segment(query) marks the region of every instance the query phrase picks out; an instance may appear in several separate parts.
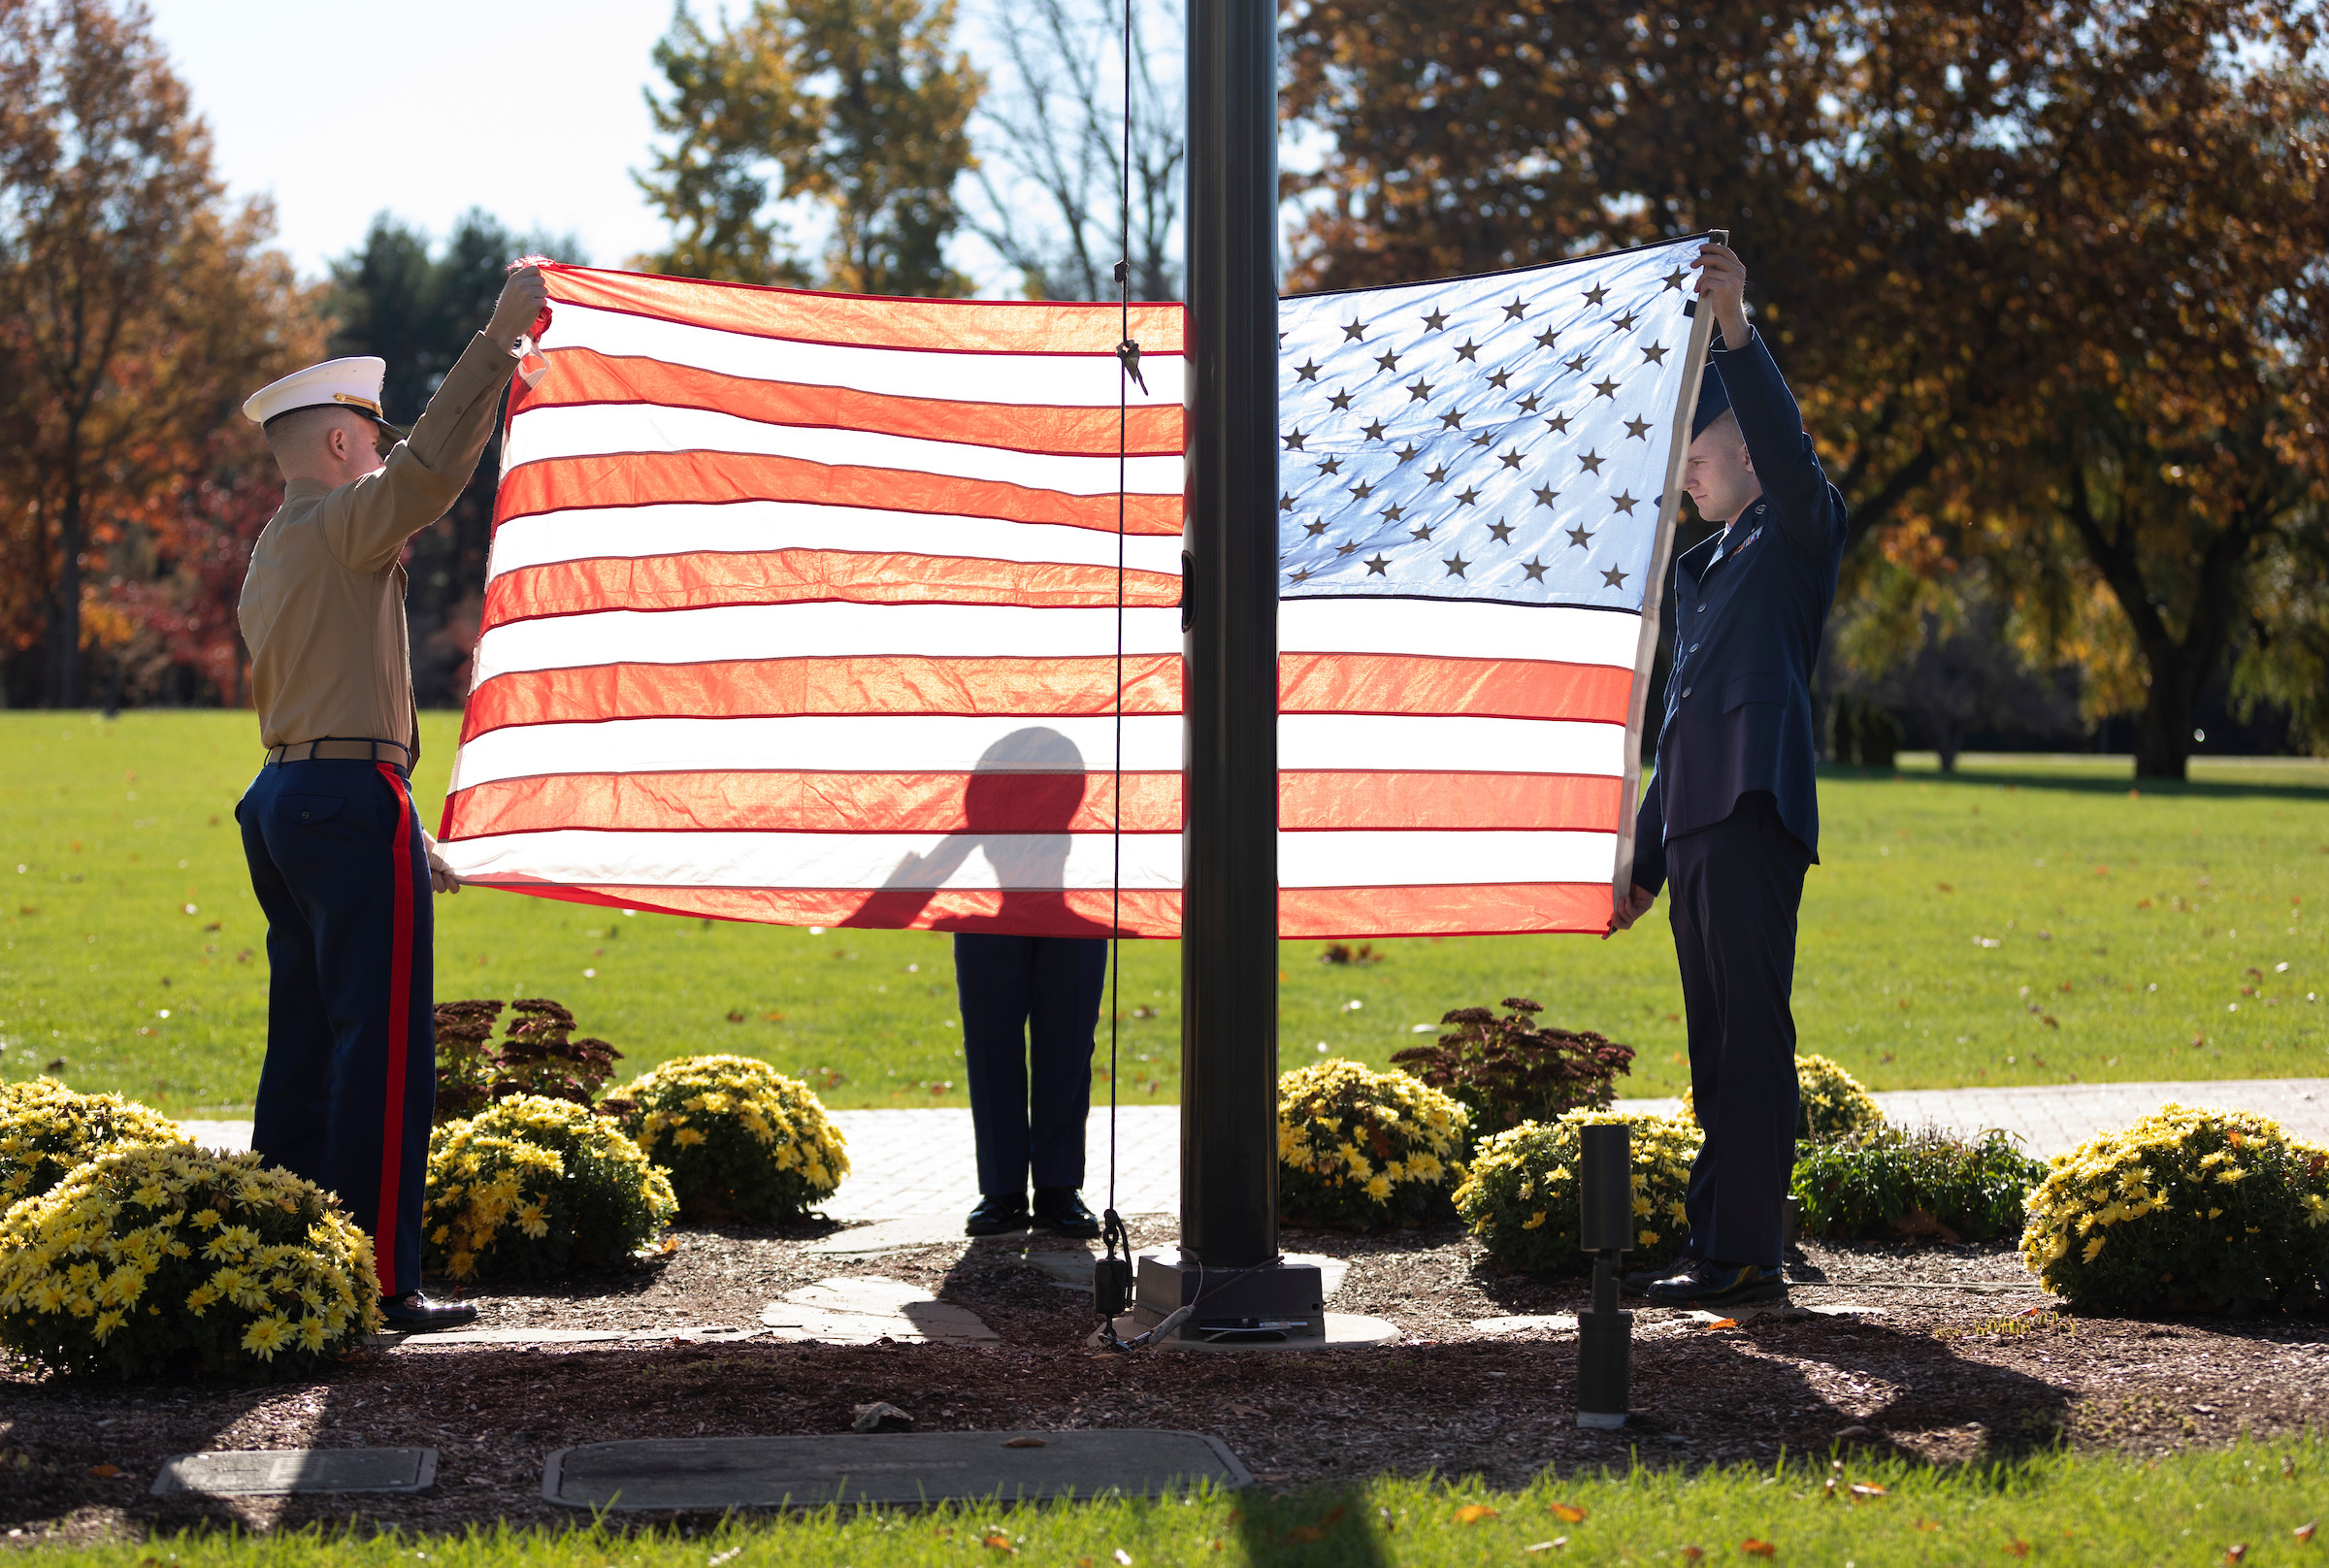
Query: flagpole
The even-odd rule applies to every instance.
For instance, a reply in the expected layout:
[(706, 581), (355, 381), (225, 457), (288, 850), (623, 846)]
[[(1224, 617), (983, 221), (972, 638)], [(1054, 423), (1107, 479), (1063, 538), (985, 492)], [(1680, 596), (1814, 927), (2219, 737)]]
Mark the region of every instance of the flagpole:
[[(1681, 503), (1693, 416), (1712, 337), (1713, 312), (1694, 301), (1685, 370), (1671, 422), (1669, 455), (1644, 597), (1624, 757), (1624, 776), (1613, 884), (1613, 900), (1622, 909), (1630, 898), (1636, 855), (1635, 821), (1641, 787), (1641, 740), (1645, 725), (1648, 691), (1660, 635), (1662, 604)], [(1710, 231), (1711, 243), (1728, 245), (1728, 230)]]

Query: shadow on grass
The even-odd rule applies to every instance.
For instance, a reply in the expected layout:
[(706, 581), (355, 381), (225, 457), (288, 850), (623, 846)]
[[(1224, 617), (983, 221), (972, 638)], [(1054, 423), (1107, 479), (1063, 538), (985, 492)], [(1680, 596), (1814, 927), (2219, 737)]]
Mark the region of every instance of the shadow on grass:
[(1824, 764), (1817, 768), (1820, 780), (1929, 784), (1985, 790), (2005, 789), (2124, 799), (2132, 788), (2145, 798), (2214, 800), (2280, 800), (2315, 803), (2329, 801), (2329, 788), (2319, 785), (2205, 780), (2136, 779), (2130, 770), (2052, 771), (2036, 766), (2026, 768), (1987, 766), (1960, 768), (1954, 772), (1927, 771), (1904, 772)]

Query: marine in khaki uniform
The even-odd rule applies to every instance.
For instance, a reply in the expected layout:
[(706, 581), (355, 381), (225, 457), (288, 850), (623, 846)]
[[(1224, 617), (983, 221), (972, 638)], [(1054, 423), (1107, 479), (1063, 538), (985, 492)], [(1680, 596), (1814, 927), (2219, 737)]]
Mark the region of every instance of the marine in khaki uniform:
[(546, 301), (540, 274), (528, 267), (511, 276), (488, 323), (447, 374), (409, 437), (386, 423), (378, 401), (385, 365), (376, 358), (339, 359), (302, 371), (254, 393), (244, 409), (265, 432), (285, 482), (284, 502), (258, 538), (239, 606), (267, 760), (236, 809), (255, 892), (269, 922), (270, 1034), (255, 1105), (253, 1147), (268, 1160), (334, 1192), (373, 1237), (384, 1314), (393, 1329), (443, 1328), (475, 1319), (473, 1306), (430, 1302), (420, 1291), (420, 1216), (435, 1086), (431, 891), (458, 889), (418, 820), (408, 785), (418, 748), (400, 557), (409, 538), (437, 521), (466, 486), (486, 445), (516, 359), (514, 346)]

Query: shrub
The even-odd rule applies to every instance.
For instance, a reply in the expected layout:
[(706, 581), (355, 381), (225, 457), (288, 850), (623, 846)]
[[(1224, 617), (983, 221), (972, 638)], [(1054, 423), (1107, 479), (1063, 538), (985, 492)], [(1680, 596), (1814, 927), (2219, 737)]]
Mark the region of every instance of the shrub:
[(1995, 1129), (1974, 1142), (1932, 1127), (1916, 1132), (1881, 1127), (1810, 1145), (1798, 1154), (1792, 1185), (1805, 1233), (1835, 1238), (1931, 1236), (1951, 1242), (2018, 1236), (2024, 1224), (2024, 1197), (2046, 1174), (2045, 1165), (2017, 1152), (2009, 1135)]
[[(1823, 1056), (1795, 1057), (1799, 1093), (1797, 1139), (1817, 1140), (1844, 1136), (1884, 1126), (1884, 1113), (1871, 1094), (1841, 1066)], [(1695, 1121), (1694, 1099), (1688, 1086), (1682, 1097), (1682, 1113)]]
[(0, 1084), (0, 1211), (20, 1198), (40, 1195), (54, 1188), (72, 1171), (117, 1145), (191, 1145), (174, 1121), (145, 1106), (114, 1094), (82, 1094), (49, 1078)]
[(685, 1213), (766, 1221), (797, 1216), (833, 1193), (849, 1168), (843, 1139), (809, 1088), (754, 1059), (730, 1054), (678, 1058), (651, 1070), (624, 1092), (634, 1109), (637, 1141), (649, 1159), (665, 1170)]
[(2329, 1151), (2286, 1137), (2277, 1123), (2249, 1113), (2193, 1109), (2171, 1103), (2121, 1131), (2098, 1135), (2050, 1162), (2049, 1172), (2030, 1198), (2021, 1255), (2046, 1287), (2083, 1310), (2138, 1313), (2155, 1308), (2249, 1310), (2301, 1304), (2317, 1295), (2329, 1275)]
[(1461, 1178), (1469, 1114), (1457, 1100), (1402, 1072), (1378, 1073), (1336, 1058), (1285, 1073), (1279, 1081), (1278, 1117), (1281, 1213), (1288, 1224), (1361, 1230), (1443, 1218), (1450, 1214), (1450, 1190)]
[(1624, 1116), (1581, 1107), (1548, 1123), (1528, 1123), (1487, 1138), (1478, 1151), (1469, 1175), (1454, 1197), (1460, 1215), (1496, 1261), (1509, 1268), (1547, 1273), (1584, 1271), (1591, 1259), (1579, 1249), (1580, 1202), (1577, 1171), (1582, 1127), (1624, 1124), (1629, 1127), (1636, 1253), (1649, 1258), (1672, 1256), (1687, 1242), (1688, 1225), (1684, 1204), (1689, 1170), (1703, 1137), (1695, 1124), (1683, 1117)]
[(670, 1183), (613, 1122), (571, 1101), (536, 1095), (504, 1098), (476, 1117), (439, 1127), (432, 1135), (423, 1226), (424, 1261), (456, 1280), (542, 1278), (625, 1257), (643, 1245), (677, 1210)]
[[(593, 1037), (571, 1038), (576, 1024), (571, 1012), (552, 998), (520, 998), (508, 1004), (512, 1016), (498, 1046), (492, 1040), (494, 1025), (505, 1004), (489, 998), (439, 1003), (434, 1010), (438, 1041), (438, 1083), (435, 1121), (439, 1127), (474, 1115), (495, 1100), (528, 1094), (590, 1106), (597, 1099), (621, 1054), (607, 1041)], [(628, 1109), (627, 1104), (605, 1107), (611, 1115)]]
[(1506, 997), (1503, 1019), (1483, 1006), (1449, 1011), (1440, 1022), (1456, 1027), (1430, 1046), (1410, 1048), (1393, 1055), (1392, 1061), (1463, 1103), (1472, 1113), (1475, 1137), (1532, 1121), (1550, 1121), (1576, 1107), (1607, 1107), (1615, 1097), (1614, 1076), (1628, 1071), (1634, 1051), (1595, 1033), (1539, 1026), (1532, 1020), (1542, 1006), (1527, 997)]
[(261, 1168), (257, 1155), (220, 1156), (183, 1145), (147, 1144), (116, 1149), (77, 1169), (46, 1194), (18, 1202), (0, 1223), (0, 1342), (55, 1369), (144, 1376), (196, 1367), (255, 1377), (312, 1374), (358, 1346), (377, 1316), (377, 1290), (370, 1241), (324, 1192), (288, 1172)]

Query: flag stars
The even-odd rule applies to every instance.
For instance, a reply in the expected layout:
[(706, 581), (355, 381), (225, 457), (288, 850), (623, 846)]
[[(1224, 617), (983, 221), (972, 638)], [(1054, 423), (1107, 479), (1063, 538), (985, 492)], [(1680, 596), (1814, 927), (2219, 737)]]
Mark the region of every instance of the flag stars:
[(1550, 433), (1565, 435), (1572, 418), (1564, 412), (1545, 417)]
[(1614, 567), (1602, 572), (1605, 584), (1614, 589), (1622, 589), (1627, 573)]
[(1523, 566), (1529, 581), (1542, 581), (1545, 573), (1549, 569), (1548, 564), (1542, 563), (1540, 559), (1533, 557)]
[(1403, 445), (1394, 452), (1396, 457), (1401, 465), (1421, 454), (1420, 450), (1410, 442)]
[(1332, 408), (1337, 410), (1347, 410), (1352, 401), (1352, 395), (1348, 393), (1346, 389), (1338, 388), (1335, 393), (1331, 394), (1329, 400)]
[(1319, 463), (1318, 468), (1319, 473), (1324, 475), (1332, 475), (1337, 474), (1342, 466), (1340, 457), (1329, 456)]
[(1618, 384), (1612, 379), (1606, 377), (1601, 381), (1592, 384), (1593, 390), (1600, 396), (1614, 400), (1615, 394), (1618, 389)]
[(1582, 472), (1597, 474), (1600, 467), (1606, 460), (1599, 456), (1596, 450), (1590, 450), (1579, 459)]
[(1282, 493), (1279, 504), (1281, 511), (1291, 511), (1295, 509), (1296, 504), (1295, 498), (1289, 493)]
[(1553, 508), (1559, 493), (1549, 485), (1535, 488), (1532, 493), (1538, 504), (1548, 508)]
[(1366, 327), (1364, 323), (1355, 320), (1342, 326), (1346, 342), (1363, 342)]
[(1431, 312), (1421, 318), (1427, 329), (1434, 332), (1440, 331), (1445, 326), (1446, 315), (1435, 307)]
[(1469, 444), (1476, 447), (1486, 447), (1493, 444), (1493, 433), (1485, 431), (1469, 439)]
[(1386, 428), (1379, 419), (1371, 422), (1363, 428), (1363, 433), (1369, 440), (1378, 441), (1384, 439)]
[(1536, 335), (1533, 341), (1541, 347), (1550, 350), (1556, 346), (1557, 336), (1553, 329), (1549, 327)]
[(1456, 555), (1445, 559), (1443, 563), (1449, 575), (1460, 578), (1464, 577), (1466, 568), (1473, 563), (1463, 560), (1460, 551)]
[(1471, 362), (1477, 363), (1478, 346), (1467, 338), (1465, 342), (1458, 346), (1456, 352), (1460, 359)]
[(1432, 484), (1436, 485), (1444, 482), (1448, 476), (1449, 471), (1442, 465), (1435, 464), (1432, 468), (1426, 473), (1426, 476)]
[(1289, 580), (1296, 585), (1306, 582), (1313, 573), (1306, 566), (1289, 573)]
[(1356, 500), (1363, 502), (1371, 496), (1374, 488), (1370, 482), (1362, 480), (1349, 488), (1349, 492)]
[(1509, 544), (1513, 527), (1500, 516), (1497, 521), (1490, 526), (1490, 532), (1497, 543)]
[(1631, 497), (1628, 491), (1611, 499), (1616, 512), (1629, 516), (1634, 506), (1641, 504), (1638, 498)]
[(1661, 279), (1665, 290), (1680, 291), (1687, 277), (1685, 270), (1679, 267)]
[(1662, 366), (1663, 360), (1669, 350), (1663, 344), (1654, 343), (1643, 346), (1642, 351), (1646, 363)]
[(1524, 318), (1526, 312), (1526, 306), (1517, 293), (1515, 299), (1502, 307), (1508, 320), (1518, 320)]
[(1600, 285), (1596, 285), (1584, 293), (1583, 297), (1586, 305), (1597, 307), (1606, 297), (1608, 291), (1606, 287)]
[(1573, 546), (1590, 549), (1592, 536), (1581, 522), (1565, 532)]
[(1460, 429), (1461, 425), (1461, 415), (1459, 410), (1452, 408), (1440, 415), (1441, 424), (1443, 429)]
[(1590, 358), (1584, 353), (1580, 353), (1563, 363), (1563, 368), (1571, 372), (1580, 374), (1586, 369)]
[(1437, 525), (1427, 522), (1419, 524), (1409, 531), (1411, 539), (1427, 543), (1432, 537)]
[(1516, 470), (1520, 468), (1523, 460), (1523, 456), (1516, 446), (1499, 455), (1499, 462), (1505, 467)]
[(1387, 568), (1391, 564), (1390, 560), (1379, 552), (1362, 564), (1366, 567), (1368, 574), (1387, 575)]
[(1345, 558), (1357, 552), (1361, 546), (1358, 541), (1350, 541), (1338, 546), (1336, 550), (1337, 559)]
[(1299, 382), (1311, 382), (1317, 379), (1320, 368), (1315, 362), (1306, 359), (1304, 364), (1296, 368)]
[(1383, 354), (1377, 357), (1375, 361), (1382, 370), (1389, 374), (1396, 374), (1398, 357), (1395, 351), (1387, 349)]
[(1505, 389), (1508, 385), (1512, 374), (1507, 370), (1499, 369), (1488, 377), (1488, 384), (1499, 390)]
[(1310, 538), (1315, 538), (1324, 534), (1329, 526), (1322, 516), (1314, 519), (1304, 525), (1305, 535)]
[(1417, 382), (1409, 384), (1406, 388), (1410, 395), (1412, 401), (1427, 401), (1434, 389), (1431, 384), (1419, 377)]
[(1618, 318), (1615, 324), (1616, 330), (1622, 332), (1630, 332), (1640, 319), (1639, 313), (1629, 310)]
[(1629, 439), (1646, 440), (1646, 434), (1650, 427), (1650, 421), (1635, 416), (1624, 422)]
[(1539, 396), (1535, 394), (1530, 394), (1521, 399), (1518, 406), (1521, 411), (1525, 413), (1534, 413), (1539, 406), (1541, 401)]
[(1477, 490), (1468, 487), (1457, 495), (1458, 504), (1462, 506), (1469, 506), (1475, 504), (1479, 494)]
[(1388, 522), (1396, 523), (1403, 519), (1405, 512), (1405, 508), (1397, 504), (1394, 504), (1386, 508), (1380, 515)]
[(1299, 451), (1304, 449), (1305, 437), (1298, 427), (1284, 438), (1287, 449)]

